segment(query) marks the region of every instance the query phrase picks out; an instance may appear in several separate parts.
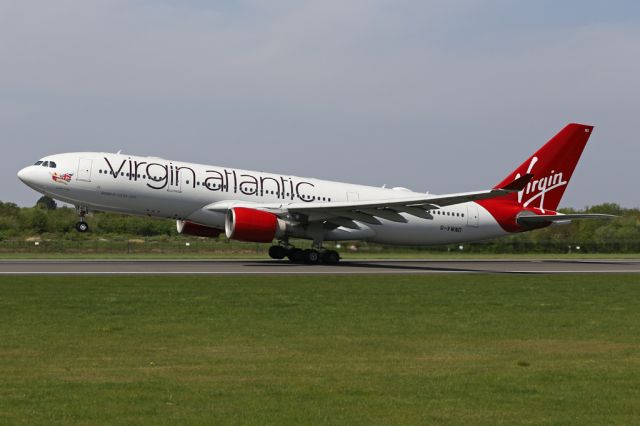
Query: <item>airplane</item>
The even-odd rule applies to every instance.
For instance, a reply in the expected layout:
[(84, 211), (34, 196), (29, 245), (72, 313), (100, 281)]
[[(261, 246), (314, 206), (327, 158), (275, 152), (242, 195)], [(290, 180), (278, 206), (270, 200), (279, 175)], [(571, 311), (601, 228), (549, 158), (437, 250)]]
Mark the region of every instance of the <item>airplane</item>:
[[(340, 259), (338, 252), (323, 248), (326, 241), (360, 240), (393, 245), (428, 245), (473, 242), (541, 228), (554, 224), (565, 224), (576, 219), (608, 218), (613, 216), (600, 214), (562, 214), (556, 211), (581, 154), (593, 130), (593, 126), (570, 123), (492, 189), (441, 195), (419, 193), (400, 187), (382, 188), (278, 174), (115, 153), (80, 152), (49, 155), (18, 171), (19, 179), (34, 190), (63, 202), (75, 205), (79, 214), (76, 230), (83, 233), (90, 229), (85, 217), (89, 211), (109, 211), (126, 214), (175, 219), (178, 233), (206, 237), (218, 237), (223, 231), (229, 239), (262, 243), (278, 242), (268, 249), (272, 259), (288, 258), (291, 262), (337, 264)], [(292, 245), (289, 238), (312, 240), (312, 248), (303, 250)]]

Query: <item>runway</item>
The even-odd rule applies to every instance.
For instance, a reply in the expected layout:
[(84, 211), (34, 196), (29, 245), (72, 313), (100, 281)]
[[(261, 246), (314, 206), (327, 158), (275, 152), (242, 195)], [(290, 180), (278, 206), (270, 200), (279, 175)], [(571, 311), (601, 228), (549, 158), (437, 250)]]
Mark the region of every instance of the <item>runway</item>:
[(0, 260), (0, 275), (134, 275), (138, 274), (159, 275), (287, 275), (408, 274), (471, 273), (514, 274), (619, 273), (640, 273), (640, 260), (630, 259), (628, 260), (370, 260), (344, 261), (334, 266), (293, 264), (287, 261), (259, 260)]

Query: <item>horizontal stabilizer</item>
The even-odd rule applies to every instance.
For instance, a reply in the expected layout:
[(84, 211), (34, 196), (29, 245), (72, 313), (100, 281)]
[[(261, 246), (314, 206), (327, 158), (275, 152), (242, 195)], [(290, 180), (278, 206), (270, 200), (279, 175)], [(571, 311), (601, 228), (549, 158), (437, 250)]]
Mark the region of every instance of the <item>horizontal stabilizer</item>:
[(519, 225), (535, 225), (548, 223), (569, 221), (577, 219), (610, 219), (615, 218), (618, 216), (606, 214), (568, 214), (546, 215), (536, 215), (532, 214), (532, 215), (519, 216), (516, 220)]

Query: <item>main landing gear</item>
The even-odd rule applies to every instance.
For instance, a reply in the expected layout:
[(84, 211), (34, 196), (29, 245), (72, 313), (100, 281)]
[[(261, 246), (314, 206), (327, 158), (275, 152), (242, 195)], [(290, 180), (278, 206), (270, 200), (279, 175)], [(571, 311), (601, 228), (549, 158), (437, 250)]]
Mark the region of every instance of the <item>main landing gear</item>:
[(89, 230), (89, 226), (85, 221), (85, 217), (87, 213), (86, 209), (80, 207), (78, 210), (79, 216), (79, 220), (75, 225), (76, 230), (81, 233), (85, 233)]
[(322, 248), (318, 249), (308, 249), (304, 250), (299, 248), (292, 247), (285, 243), (278, 245), (274, 245), (269, 248), (269, 255), (271, 258), (280, 260), (286, 257), (293, 263), (318, 264), (320, 263), (334, 265), (338, 263), (340, 259), (338, 252), (331, 250), (327, 250)]

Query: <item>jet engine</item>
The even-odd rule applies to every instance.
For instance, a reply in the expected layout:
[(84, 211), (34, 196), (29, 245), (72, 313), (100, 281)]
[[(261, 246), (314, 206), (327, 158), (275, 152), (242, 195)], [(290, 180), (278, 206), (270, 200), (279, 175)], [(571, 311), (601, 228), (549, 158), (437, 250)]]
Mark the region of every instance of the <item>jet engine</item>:
[(225, 231), (227, 238), (243, 241), (265, 243), (270, 242), (275, 238), (284, 235), (286, 231), (286, 223), (274, 214), (269, 212), (243, 207), (234, 207), (228, 210), (225, 222)]
[(178, 220), (176, 223), (178, 233), (182, 234), (198, 236), (203, 237), (210, 237), (214, 238), (219, 236), (222, 232), (222, 230), (198, 224), (193, 222), (187, 221)]

